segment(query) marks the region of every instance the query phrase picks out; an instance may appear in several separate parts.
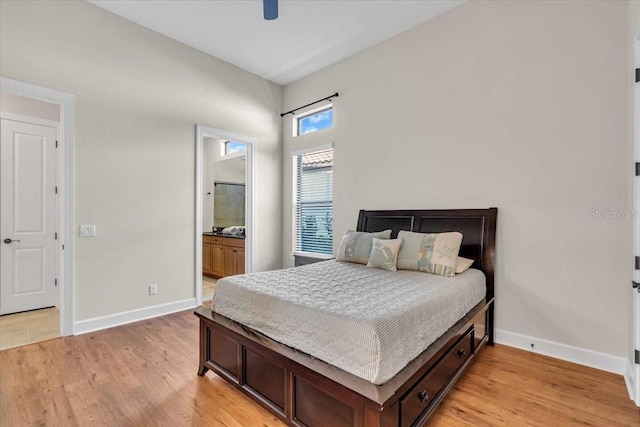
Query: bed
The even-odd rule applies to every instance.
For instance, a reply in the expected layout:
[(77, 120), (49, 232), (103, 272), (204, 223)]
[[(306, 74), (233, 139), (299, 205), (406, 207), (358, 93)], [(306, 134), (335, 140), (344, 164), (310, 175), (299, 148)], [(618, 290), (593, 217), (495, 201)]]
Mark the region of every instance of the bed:
[[(211, 369), (288, 424), (294, 426), (417, 426), (425, 423), (456, 381), (486, 344), (493, 344), (494, 262), (497, 208), (491, 209), (360, 211), (356, 230), (371, 232), (392, 229), (392, 239), (402, 230), (424, 233), (458, 231), (464, 235), (459, 255), (474, 260), (474, 269), (449, 279), (463, 280), (481, 274), (484, 284), (481, 295), (471, 287), (463, 293), (477, 294), (458, 309), (462, 311), (439, 327), (445, 331), (424, 349), (403, 350), (402, 355), (413, 353), (406, 361), (396, 354), (381, 360), (397, 362), (395, 367), (358, 358), (358, 345), (353, 345), (353, 354), (332, 359), (333, 350), (320, 356), (312, 349), (317, 337), (305, 340), (298, 336), (276, 335), (267, 327), (265, 306), (281, 311), (287, 309), (277, 305), (278, 290), (271, 292), (273, 300), (259, 303), (261, 310), (246, 310), (248, 314), (242, 317), (242, 305), (254, 300), (253, 289), (225, 293), (231, 305), (237, 300), (239, 310), (227, 312), (229, 317), (205, 308), (196, 309), (200, 322), (200, 364), (198, 375), (203, 375)], [(340, 275), (345, 267), (334, 261), (320, 263), (265, 276), (273, 279), (274, 274), (294, 277), (302, 283), (313, 280), (313, 274), (337, 268)], [(405, 344), (420, 340), (421, 331), (447, 315), (441, 313), (421, 326), (415, 316), (426, 309), (416, 305), (409, 320), (401, 316), (388, 325), (404, 329), (417, 324), (409, 333), (416, 339), (403, 339)], [(399, 271), (375, 275), (374, 280), (403, 280), (411, 275)], [(238, 276), (239, 284), (255, 282), (262, 273)], [(369, 274), (366, 267), (347, 266), (346, 274)], [(303, 321), (293, 319), (290, 330), (304, 330)], [(344, 348), (349, 342), (336, 334), (336, 341)], [(392, 349), (404, 343), (390, 341), (385, 348)], [(380, 301), (373, 298), (367, 303), (380, 305)], [(328, 321), (320, 317), (315, 319), (324, 325)], [(330, 312), (333, 304), (327, 303), (325, 309)], [(418, 275), (440, 277), (424, 273), (412, 273)], [(359, 309), (373, 312), (370, 306)], [(351, 357), (356, 367), (349, 366)], [(347, 310), (358, 310), (357, 305)], [(324, 342), (319, 348), (329, 347)], [(459, 292), (455, 298), (463, 299)], [(215, 309), (226, 314), (225, 309)]]

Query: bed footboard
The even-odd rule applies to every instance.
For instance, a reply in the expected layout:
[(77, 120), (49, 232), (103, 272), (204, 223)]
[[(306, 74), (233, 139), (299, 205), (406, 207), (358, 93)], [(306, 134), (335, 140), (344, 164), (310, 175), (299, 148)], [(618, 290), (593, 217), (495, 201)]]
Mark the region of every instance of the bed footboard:
[(208, 370), (212, 370), (290, 426), (341, 426), (364, 427), (419, 426), (425, 423), (478, 352), (488, 340), (488, 310), (492, 302), (478, 307), (462, 320), (430, 348), (419, 365), (406, 368), (412, 371), (409, 376), (402, 370), (408, 379), (401, 382), (391, 380), (387, 384), (373, 387), (382, 392), (377, 395), (390, 397), (377, 400), (375, 395), (366, 396), (353, 390), (347, 380), (343, 385), (263, 345), (246, 334), (233, 330), (220, 321), (222, 317), (202, 307), (194, 312), (200, 318), (200, 363), (198, 375), (203, 376)]

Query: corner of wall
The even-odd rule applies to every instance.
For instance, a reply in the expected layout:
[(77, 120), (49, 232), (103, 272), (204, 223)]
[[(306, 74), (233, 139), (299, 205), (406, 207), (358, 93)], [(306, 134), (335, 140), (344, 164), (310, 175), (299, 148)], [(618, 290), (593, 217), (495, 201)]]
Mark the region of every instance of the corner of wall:
[(626, 377), (627, 367), (627, 359), (620, 357), (560, 343), (529, 336), (499, 329), (495, 330), (495, 339), (496, 343), (520, 349), (566, 361), (621, 375)]

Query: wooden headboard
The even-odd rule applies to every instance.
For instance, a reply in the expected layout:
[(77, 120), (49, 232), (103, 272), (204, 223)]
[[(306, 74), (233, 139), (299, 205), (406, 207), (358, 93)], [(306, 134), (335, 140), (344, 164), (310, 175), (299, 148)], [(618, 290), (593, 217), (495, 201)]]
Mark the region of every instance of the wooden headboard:
[(463, 240), (459, 255), (474, 260), (473, 268), (481, 269), (485, 274), (487, 281), (487, 301), (494, 297), (495, 243), (497, 208), (483, 209), (429, 210), (379, 210), (375, 211), (361, 210), (358, 217), (357, 231), (373, 232), (391, 229), (392, 233), (391, 237), (395, 238), (400, 230), (404, 230), (425, 233), (451, 232), (457, 231), (463, 234)]

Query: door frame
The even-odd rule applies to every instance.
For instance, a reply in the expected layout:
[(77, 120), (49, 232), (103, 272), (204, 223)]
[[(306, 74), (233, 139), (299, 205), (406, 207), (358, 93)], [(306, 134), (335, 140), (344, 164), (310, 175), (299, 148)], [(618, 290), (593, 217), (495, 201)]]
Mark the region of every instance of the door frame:
[(58, 146), (56, 179), (58, 184), (57, 213), (58, 243), (57, 260), (59, 292), (60, 330), (62, 336), (73, 335), (74, 308), (73, 287), (73, 168), (73, 153), (75, 122), (75, 95), (11, 79), (0, 77), (0, 92), (8, 93), (60, 105), (60, 119), (58, 131)]
[(195, 150), (196, 152), (195, 167), (195, 257), (194, 274), (196, 302), (197, 306), (202, 305), (202, 264), (203, 202), (204, 194), (203, 181), (204, 139), (209, 138), (238, 141), (247, 144), (245, 176), (246, 180), (245, 195), (245, 225), (246, 229), (245, 248), (245, 273), (254, 272), (255, 264), (255, 258), (256, 224), (254, 207), (255, 203), (256, 163), (255, 146), (257, 142), (255, 138), (208, 126), (196, 124)]
[[(628, 374), (631, 378), (629, 391), (632, 399), (637, 406), (640, 406), (640, 365), (636, 362), (635, 351), (640, 350), (640, 295), (637, 295), (640, 289), (632, 289), (632, 297), (631, 339), (632, 347), (630, 353), (630, 368)], [(634, 81), (633, 88), (633, 124), (632, 128), (633, 134), (633, 171), (636, 172), (636, 165), (640, 160), (640, 89), (638, 88), (639, 82)], [(632, 206), (635, 217), (633, 223), (634, 238), (632, 258), (635, 260), (640, 254), (640, 214), (640, 178), (634, 173), (632, 189), (633, 193), (632, 202)], [(640, 27), (633, 33), (633, 60), (634, 70), (640, 68)], [(633, 280), (640, 283), (640, 272), (634, 262)]]

